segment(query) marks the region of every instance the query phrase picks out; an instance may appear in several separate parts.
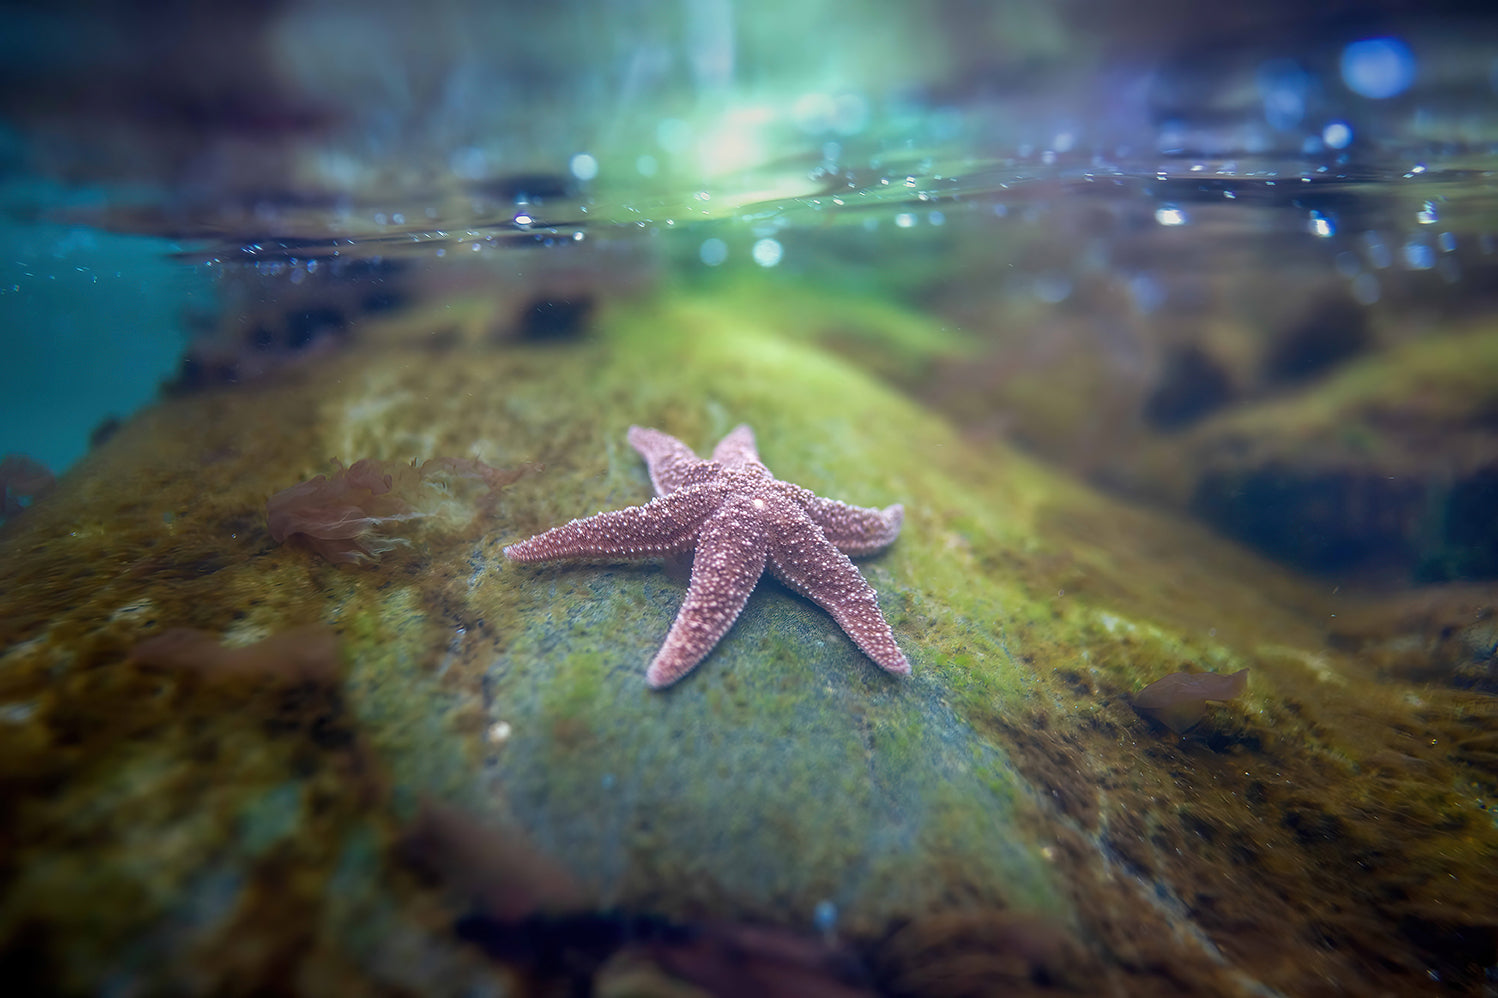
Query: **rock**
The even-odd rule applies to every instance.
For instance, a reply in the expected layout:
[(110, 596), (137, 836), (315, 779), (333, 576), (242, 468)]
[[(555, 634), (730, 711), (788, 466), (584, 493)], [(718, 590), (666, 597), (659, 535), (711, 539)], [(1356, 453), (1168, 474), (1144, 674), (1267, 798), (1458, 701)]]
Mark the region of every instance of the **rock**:
[[(244, 388), (172, 398), (130, 421), (0, 534), (0, 812), (5, 818), (0, 970), (31, 990), (214, 993), (522, 990), (538, 981), (587, 981), (644, 944), (655, 975), (689, 963), (713, 980), (721, 954), (745, 945), (776, 972), (813, 974), (828, 994), (865, 986), (841, 961), (856, 954), (874, 987), (928, 995), (995, 985), (1098, 992), (1291, 990), (1310, 977), (1344, 990), (1419, 991), (1481, 979), (1469, 937), (1498, 881), (1490, 862), (1498, 832), (1455, 781), (1492, 779), (1481, 752), (1498, 726), (1465, 689), (1425, 692), (1415, 708), (1405, 678), (1368, 675), (1347, 636), (1329, 644), (1323, 622), (1345, 604), (1194, 527), (1104, 498), (1004, 448), (963, 443), (945, 423), (815, 344), (815, 330), (773, 328), (747, 307), (679, 298), (597, 308), (590, 332), (560, 345), (458, 336), (438, 355), (419, 347), (437, 319), (390, 315), (367, 345)], [(684, 585), (657, 565), (514, 566), (501, 547), (566, 519), (647, 500), (650, 481), (623, 434), (631, 423), (661, 427), (703, 451), (739, 421), (754, 425), (762, 457), (780, 477), (861, 505), (906, 504), (905, 531), (885, 554), (859, 561), (915, 670), (906, 680), (882, 673), (819, 608), (767, 582), (714, 653), (668, 692), (649, 690), (643, 672), (681, 602)], [(471, 531), (425, 533), (356, 569), (272, 541), (263, 516), (267, 496), (339, 459), (421, 460), (466, 455), (496, 467), (545, 466), (502, 490), (491, 519)], [(131, 649), (171, 628), (199, 628), (233, 649), (312, 622), (338, 632), (343, 681), (203, 683), (131, 661)], [(1129, 708), (1128, 691), (1186, 665), (1222, 673), (1253, 668), (1253, 687), (1180, 739), (1159, 736)], [(412, 862), (412, 830), (433, 805), (473, 817), (445, 864)], [(462, 857), (481, 855), (485, 827), (504, 856), (464, 882)], [(472, 306), (456, 313), (489, 330), (496, 320)], [(512, 957), (533, 941), (550, 963)]]
[(1498, 494), (1498, 443), (1492, 432), (1498, 380), (1498, 348), (1486, 329), (1474, 328), (1404, 343), (1383, 353), (1353, 362), (1311, 389), (1210, 418), (1184, 438), (1161, 446), (1147, 466), (1162, 470), (1161, 482), (1174, 482), (1176, 498), (1229, 535), (1300, 568), (1339, 575), (1374, 573), (1397, 581), (1434, 582), (1498, 577), (1498, 535), (1492, 514)]

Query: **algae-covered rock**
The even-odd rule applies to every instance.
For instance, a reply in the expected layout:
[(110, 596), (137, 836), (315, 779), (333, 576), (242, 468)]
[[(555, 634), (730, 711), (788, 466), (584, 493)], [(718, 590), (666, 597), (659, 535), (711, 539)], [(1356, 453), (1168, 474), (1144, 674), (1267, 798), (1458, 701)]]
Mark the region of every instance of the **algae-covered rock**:
[(1411, 340), (1348, 364), (1320, 382), (1289, 396), (1262, 401), (1208, 420), (1181, 439), (1160, 443), (1146, 465), (1162, 471), (1155, 486), (1234, 537), (1294, 565), (1325, 572), (1371, 571), (1420, 582), (1498, 577), (1498, 533), (1492, 513), (1498, 493), (1498, 444), (1491, 429), (1498, 398), (1498, 340), (1484, 323)]
[[(943, 422), (816, 344), (814, 332), (770, 328), (747, 306), (684, 298), (600, 310), (589, 333), (558, 346), (455, 337), (425, 348), (428, 316), (393, 319), (368, 346), (260, 386), (175, 398), (138, 417), (0, 534), (0, 773), (6, 842), (0, 921), (10, 978), (59, 991), (460, 991), (590, 975), (624, 951), (644, 948), (655, 966), (699, 983), (723, 956), (838, 978), (839, 986), (935, 995), (1049, 985), (1097, 992), (1293, 988), (1308, 974), (1352, 991), (1389, 983), (1409, 991), (1481, 972), (1475, 899), (1491, 896), (1498, 831), (1454, 786), (1485, 785), (1481, 749), (1498, 725), (1486, 703), (1380, 683), (1324, 636), (1334, 599), (1207, 535), (1101, 497), (1006, 449), (965, 444)], [(654, 564), (515, 566), (502, 547), (574, 517), (645, 502), (651, 482), (624, 435), (631, 423), (659, 427), (703, 452), (741, 421), (778, 477), (862, 506), (905, 505), (905, 528), (887, 552), (859, 562), (914, 669), (909, 678), (886, 675), (818, 607), (765, 580), (717, 648), (683, 681), (659, 693), (643, 677), (686, 591), (681, 574)], [(448, 458), (544, 468), (506, 485), (474, 530), (415, 533), (368, 566), (339, 566), (269, 537), (265, 500), (335, 460)], [(153, 669), (131, 651), (172, 628), (197, 628), (239, 648), (306, 624), (333, 628), (341, 646), (339, 679), (240, 669), (222, 683), (202, 681), (209, 668)], [(1186, 666), (1223, 673), (1252, 668), (1252, 687), (1181, 739), (1158, 733), (1130, 709), (1127, 694)]]
[(900, 382), (971, 434), (1009, 439), (1110, 489), (1170, 506), (1287, 565), (1343, 580), (1374, 577), (1397, 585), (1498, 578), (1498, 530), (1491, 512), (1498, 497), (1498, 438), (1493, 431), (1498, 405), (1498, 341), (1490, 319), (1465, 312), (1461, 297), (1429, 285), (1435, 273), (1418, 269), (1385, 278), (1381, 308), (1360, 304), (1344, 279), (1323, 266), (1289, 264), (1250, 278), (1232, 267), (1203, 267), (1157, 226), (1139, 226), (1135, 238), (1117, 233), (1116, 256), (1166, 254), (1150, 277), (1176, 285), (1170, 293), (1150, 282), (1143, 301), (1130, 276), (1114, 271), (1065, 284), (1062, 308), (1014, 291), (1013, 270), (1045, 266), (1046, 244), (1028, 246), (1019, 259), (973, 251), (928, 307), (966, 330), (964, 348), (938, 355), (922, 375)]

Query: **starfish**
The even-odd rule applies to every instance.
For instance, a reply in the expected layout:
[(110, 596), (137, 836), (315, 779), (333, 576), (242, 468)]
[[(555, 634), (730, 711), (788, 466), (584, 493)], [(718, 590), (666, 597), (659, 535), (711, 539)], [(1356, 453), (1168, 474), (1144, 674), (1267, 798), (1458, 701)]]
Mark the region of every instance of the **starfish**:
[(701, 460), (683, 442), (657, 430), (631, 426), (627, 439), (647, 463), (657, 497), (645, 504), (577, 519), (505, 548), (507, 558), (526, 563), (562, 559), (622, 558), (629, 559), (676, 555), (695, 550), (688, 592), (664, 643), (646, 671), (649, 685), (659, 690), (679, 680), (702, 660), (733, 625), (765, 570), (790, 588), (825, 608), (865, 655), (889, 672), (904, 675), (911, 669), (877, 603), (876, 594), (847, 556), (871, 553), (890, 544), (899, 533), (904, 507), (866, 508), (818, 497), (809, 490), (775, 478), (759, 458), (751, 428), (740, 424), (717, 445), (710, 460)]

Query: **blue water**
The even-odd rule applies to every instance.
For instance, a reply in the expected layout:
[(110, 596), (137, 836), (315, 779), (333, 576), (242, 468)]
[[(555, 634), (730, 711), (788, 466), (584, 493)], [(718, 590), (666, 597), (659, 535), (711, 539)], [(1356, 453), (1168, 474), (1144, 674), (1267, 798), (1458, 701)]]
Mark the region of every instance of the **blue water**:
[[(160, 385), (176, 368), (187, 339), (184, 321), (194, 307), (209, 309), (216, 295), (204, 273), (170, 258), (175, 245), (160, 238), (104, 232), (92, 227), (0, 215), (0, 328), (3, 332), (4, 363), (0, 365), (0, 393), (6, 418), (0, 421), (0, 454), (24, 453), (60, 473), (86, 453), (92, 435), (111, 420), (125, 419), (155, 396)], [(46, 203), (49, 211), (59, 207), (60, 192), (43, 186), (11, 184), (0, 197), (11, 206)]]

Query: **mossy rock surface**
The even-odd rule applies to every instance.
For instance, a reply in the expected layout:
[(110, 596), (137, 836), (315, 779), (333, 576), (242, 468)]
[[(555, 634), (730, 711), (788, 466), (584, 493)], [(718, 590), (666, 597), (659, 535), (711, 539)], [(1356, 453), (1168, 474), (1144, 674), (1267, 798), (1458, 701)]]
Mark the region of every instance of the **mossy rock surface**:
[[(1413, 693), (1325, 639), (1336, 599), (1196, 529), (1103, 498), (1004, 448), (972, 446), (909, 400), (817, 345), (815, 330), (775, 329), (738, 298), (733, 309), (691, 297), (602, 309), (589, 335), (569, 344), (485, 346), (477, 335), (422, 347), (437, 323), (484, 322), (482, 307), (394, 320), (367, 347), (261, 384), (169, 401), (134, 420), (0, 535), (0, 769), (8, 842), (0, 923), (16, 978), (73, 991), (112, 985), (208, 992), (294, 979), (299, 985), (461, 992), (501, 972), (453, 937), (452, 919), (474, 900), (414, 877), (396, 845), (424, 799), (441, 801), (530, 844), (575, 885), (587, 908), (647, 913), (685, 925), (716, 918), (851, 939), (885, 989), (940, 994), (953, 965), (1021, 982), (1159, 992), (1293, 987), (1308, 974), (1355, 991), (1383, 978), (1426, 989), (1430, 967), (1459, 980), (1479, 967), (1477, 901), (1494, 892), (1495, 825), (1469, 802), (1490, 780), (1496, 712), (1467, 691)], [(569, 519), (648, 500), (646, 468), (624, 440), (629, 424), (657, 426), (703, 453), (740, 421), (755, 428), (761, 455), (777, 476), (858, 505), (906, 504), (904, 533), (886, 553), (859, 561), (915, 671), (909, 679), (886, 676), (815, 606), (766, 580), (714, 653), (674, 688), (650, 691), (643, 673), (685, 594), (680, 575), (656, 565), (511, 565), (501, 547)], [(545, 466), (505, 488), (495, 509), (464, 529), (422, 529), (372, 567), (336, 566), (266, 533), (265, 498), (340, 459), (424, 460), (438, 455)], [(234, 646), (319, 621), (339, 632), (344, 656), (339, 683), (200, 682), (131, 662), (130, 649), (170, 626), (206, 628)], [(1251, 669), (1250, 691), (1179, 740), (1133, 714), (1126, 696), (1168, 671)], [(1020, 921), (1064, 945), (1025, 944)], [(1357, 872), (1376, 859), (1389, 894)]]
[(1218, 413), (1177, 438), (1156, 440), (1139, 458), (1152, 491), (1190, 509), (1231, 536), (1286, 563), (1336, 578), (1376, 577), (1421, 583), (1498, 578), (1498, 533), (1491, 511), (1498, 500), (1498, 440), (1492, 432), (1498, 405), (1498, 342), (1489, 322), (1467, 322), (1351, 360), (1315, 382)]

